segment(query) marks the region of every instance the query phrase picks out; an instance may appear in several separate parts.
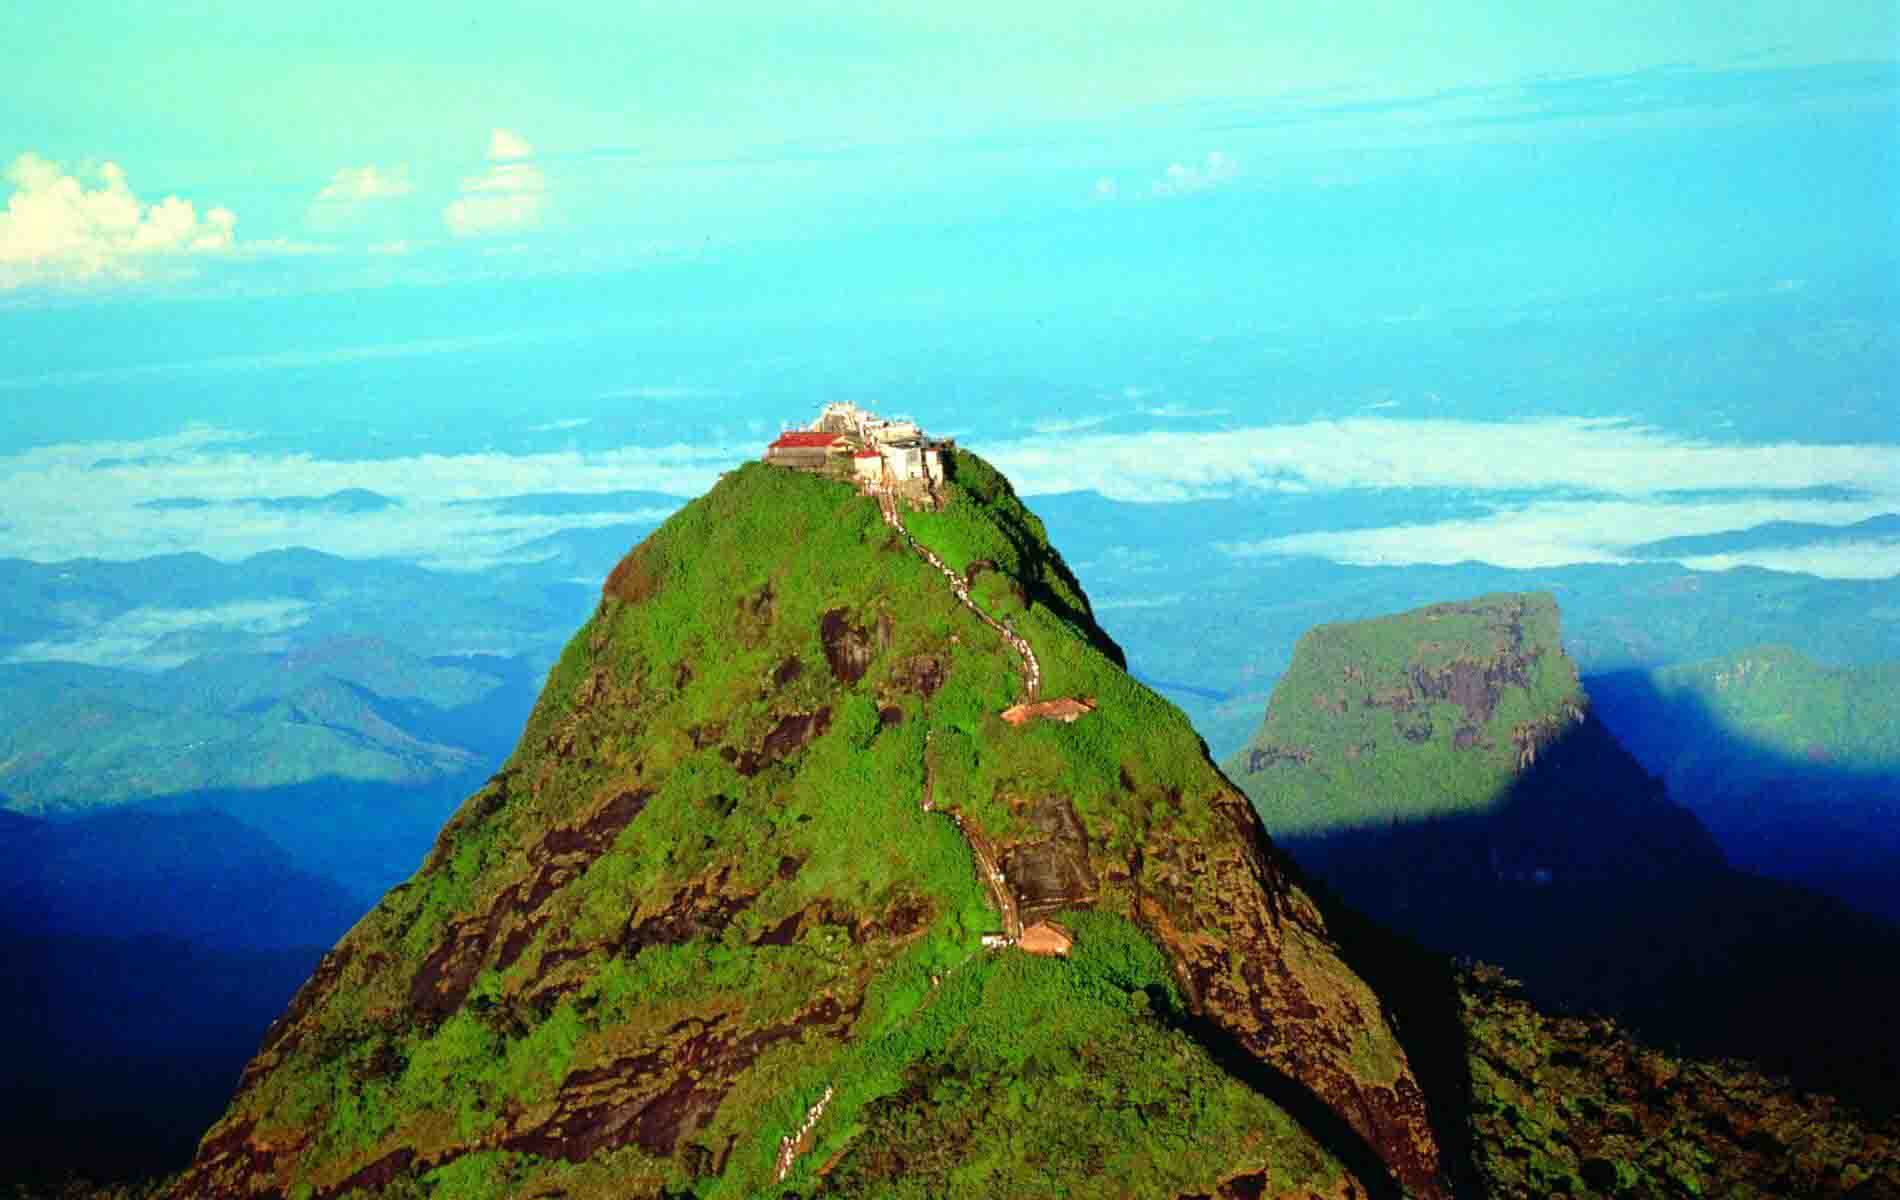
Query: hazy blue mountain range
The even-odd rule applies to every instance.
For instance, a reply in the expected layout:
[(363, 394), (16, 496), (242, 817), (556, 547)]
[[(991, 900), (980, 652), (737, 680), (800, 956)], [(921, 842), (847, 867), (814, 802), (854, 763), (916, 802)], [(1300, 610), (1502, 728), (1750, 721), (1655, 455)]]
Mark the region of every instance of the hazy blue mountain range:
[(1721, 533), (1668, 538), (1632, 547), (1629, 552), (1633, 557), (1664, 559), (1733, 553), (1748, 550), (1794, 548), (1878, 540), (1888, 542), (1900, 537), (1900, 514), (1886, 514), (1850, 524), (1837, 526), (1785, 521), (1767, 523), (1747, 529)]
[[(494, 752), (438, 733), (418, 713), (463, 709), (494, 685), (475, 659), (459, 667), (443, 653), (500, 654), (545, 668), (565, 626), (585, 613), (592, 586), (650, 523), (566, 529), (522, 543), (518, 560), (453, 574), (384, 560), (351, 560), (308, 551), (273, 552), (230, 565), (194, 555), (121, 562), (0, 563), (1, 708), (13, 715), (14, 751), (0, 756), (0, 788), (21, 805), (45, 810), (198, 788), (297, 783), (316, 777), (318, 759), (336, 776), (399, 782), (456, 772), (462, 751)], [(1300, 519), (1297, 508), (1235, 500), (1159, 506), (1121, 503), (1082, 493), (1036, 498), (1036, 508), (1074, 550), (1079, 572), (1097, 591), (1103, 623), (1132, 648), (1132, 665), (1188, 709), (1218, 755), (1242, 743), (1300, 631), (1325, 620), (1363, 616), (1476, 590), (1549, 588), (1566, 607), (1565, 647), (1589, 674), (1708, 658), (1747, 642), (1782, 641), (1828, 662), (1867, 662), (1900, 657), (1900, 581), (1826, 580), (1754, 570), (1693, 573), (1671, 563), (1513, 570), (1484, 566), (1353, 567), (1311, 558), (1241, 562), (1181, 535), (1192, 530)], [(113, 738), (66, 752), (75, 706), (114, 715)], [(259, 737), (283, 752), (227, 754), (228, 747)], [(30, 755), (21, 730), (34, 728)]]

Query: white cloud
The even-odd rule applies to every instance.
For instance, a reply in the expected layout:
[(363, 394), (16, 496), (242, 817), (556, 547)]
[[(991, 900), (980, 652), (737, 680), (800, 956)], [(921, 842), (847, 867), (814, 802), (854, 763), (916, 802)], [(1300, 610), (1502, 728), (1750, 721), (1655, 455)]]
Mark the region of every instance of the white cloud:
[(1900, 446), (1886, 444), (1718, 443), (1683, 437), (1616, 419), (1550, 418), (1517, 423), (1365, 417), (1209, 432), (1102, 433), (1060, 438), (1033, 437), (985, 445), (981, 450), (1026, 494), (1092, 490), (1122, 501), (1168, 501), (1225, 495), (1244, 490), (1375, 488), (1434, 488), (1528, 492), (1552, 488), (1625, 496), (1705, 489), (1792, 490), (1828, 484), (1891, 498), (1900, 492)]
[(1727, 554), (1689, 557), (1681, 560), (1682, 565), (1694, 570), (1719, 571), (1745, 566), (1838, 579), (1885, 579), (1900, 576), (1900, 540), (1845, 540), (1820, 543), (1803, 547), (1753, 550)]
[(592, 423), (593, 418), (581, 417), (559, 419), (527, 427), (529, 432), (555, 432), (566, 431), (580, 428)]
[[(1635, 546), (1672, 537), (1726, 532), (1779, 520), (1845, 525), (1891, 510), (1894, 499), (1852, 501), (1751, 499), (1684, 502), (1664, 500), (1551, 500), (1507, 507), (1477, 518), (1343, 531), (1318, 531), (1219, 546), (1234, 557), (1314, 556), (1361, 566), (1447, 565), (1476, 561), (1509, 568), (1536, 569), (1575, 564), (1624, 564), (1636, 561), (1626, 553)], [(1745, 564), (1836, 578), (1885, 578), (1900, 570), (1900, 543), (1862, 542), (1684, 558), (1681, 563), (1694, 569), (1721, 570)]]
[[(1475, 560), (1516, 568), (1629, 561), (1631, 547), (1671, 537), (1732, 531), (1780, 520), (1841, 526), (1900, 509), (1900, 444), (1713, 443), (1619, 421), (1565, 418), (1520, 422), (1407, 420), (1367, 417), (1211, 433), (1077, 434), (1029, 437), (979, 448), (1028, 496), (1086, 490), (1128, 502), (1164, 502), (1259, 492), (1286, 493), (1397, 489), (1501, 495), (1493, 511), (1475, 518), (1357, 530), (1308, 532), (1223, 545), (1235, 557), (1319, 556), (1351, 564), (1448, 564)], [(1886, 577), (1894, 556), (1890, 546), (1836, 544), (1684, 560), (1701, 569), (1746, 564), (1841, 578)], [(1769, 495), (1824, 487), (1839, 489), (1844, 499)]]
[[(709, 487), (720, 473), (757, 454), (757, 444), (634, 446), (591, 452), (424, 454), (389, 459), (341, 460), (254, 451), (245, 433), (199, 428), (151, 440), (63, 444), (0, 457), (0, 493), (7, 496), (7, 524), (0, 526), (0, 554), (47, 562), (89, 556), (120, 560), (191, 550), (229, 561), (274, 548), (303, 546), (347, 557), (397, 557), (439, 566), (466, 567), (494, 561), (521, 544), (562, 529), (620, 524), (655, 515), (610, 511), (587, 514), (520, 514), (476, 502), (537, 492), (602, 493), (641, 490), (693, 496)], [(353, 513), (317, 509), (275, 510), (224, 505), (261, 496), (323, 495), (354, 488), (375, 492), (400, 502), (387, 510)], [(172, 507), (140, 508), (144, 501), (181, 497), (204, 499), (222, 507), (212, 510)]]
[[(1711, 444), (1621, 422), (1562, 419), (1509, 423), (1359, 418), (1211, 433), (1049, 433), (974, 447), (1006, 472), (1025, 496), (1087, 489), (1128, 501), (1181, 500), (1243, 493), (1410, 489), (1495, 497), (1490, 511), (1476, 517), (1365, 530), (1298, 533), (1224, 545), (1236, 557), (1321, 556), (1349, 563), (1487, 563), (1524, 568), (1627, 561), (1632, 547), (1670, 537), (1724, 532), (1779, 520), (1842, 526), (1900, 508), (1900, 445)], [(299, 544), (349, 557), (388, 556), (463, 568), (493, 561), (523, 543), (560, 529), (623, 523), (627, 514), (528, 515), (477, 502), (537, 492), (606, 493), (635, 489), (694, 496), (757, 451), (756, 439), (525, 454), (490, 452), (359, 460), (265, 453), (244, 433), (199, 426), (159, 438), (53, 445), (0, 457), (0, 494), (8, 498), (0, 555), (48, 561), (87, 556), (121, 560), (186, 549), (228, 559)], [(1843, 578), (1891, 575), (1897, 544), (1864, 540), (1685, 560), (1701, 570), (1753, 565)], [(181, 496), (224, 502), (267, 496), (320, 496), (353, 488), (369, 490), (401, 502), (381, 512), (143, 509), (140, 502)], [(1124, 571), (1151, 566), (1140, 552), (1117, 547), (1101, 557)], [(1768, 493), (1818, 487), (1842, 489), (1836, 497)]]
[(313, 199), (308, 212), (309, 222), (320, 227), (333, 227), (346, 222), (365, 207), (411, 195), (415, 187), (404, 164), (386, 168), (374, 165), (340, 168)]
[(368, 201), (394, 199), (411, 194), (414, 188), (406, 166), (400, 165), (390, 168), (366, 165), (339, 169), (315, 198), (318, 203), (353, 204)]
[(1159, 196), (1178, 196), (1207, 190), (1228, 183), (1238, 175), (1239, 163), (1233, 156), (1221, 151), (1210, 151), (1201, 165), (1172, 164), (1165, 171), (1163, 177), (1152, 185), (1153, 194)]
[(41, 156), (30, 152), (19, 155), (3, 174), (13, 189), (0, 218), (0, 290), (43, 284), (65, 285), (129, 282), (147, 277), (157, 266), (197, 255), (226, 253), (234, 249), (236, 217), (228, 208), (212, 207), (201, 216), (192, 202), (173, 195), (148, 205), (131, 192), (124, 170), (110, 161), (91, 172), (93, 186)]
[(479, 174), (465, 179), (460, 187), (463, 194), (444, 209), (443, 217), (450, 232), (457, 237), (471, 237), (534, 227), (539, 221), (546, 204), (547, 185), (543, 172), (531, 160), (533, 147), (513, 131), (498, 128), (492, 132), (488, 153), (491, 165)]
[(492, 161), (502, 162), (532, 157), (534, 152), (532, 146), (518, 134), (508, 129), (496, 128), (491, 134), (488, 156)]
[(1112, 178), (1102, 177), (1097, 180), (1093, 187), (1094, 195), (1101, 198), (1111, 198), (1118, 194), (1118, 185)]

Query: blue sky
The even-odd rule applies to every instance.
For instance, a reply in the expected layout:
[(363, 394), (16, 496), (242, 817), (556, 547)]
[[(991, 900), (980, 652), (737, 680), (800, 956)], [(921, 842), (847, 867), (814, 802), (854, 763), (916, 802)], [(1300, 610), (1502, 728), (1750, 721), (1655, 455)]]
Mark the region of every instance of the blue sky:
[[(1590, 203), (1656, 208), (1654, 160), (1728, 134), (1734, 143), (1683, 162), (1684, 207), (1730, 171), (1751, 194), (1768, 144), (1780, 170), (1850, 189), (1892, 182), (1893, 138), (1867, 137), (1893, 115), (1897, 21), (1890, 2), (1638, 4), (1062, 4), (373, 4), (358, 0), (305, 8), (207, 0), (162, 4), (83, 1), (7, 7), (0, 36), (11, 47), (4, 139), (15, 191), (53, 194), (69, 178), (86, 194), (191, 205), (146, 218), (141, 249), (116, 244), (99, 228), (31, 231), (18, 211), (0, 257), (7, 290), (224, 271), (256, 286), (297, 288), (622, 265), (886, 234), (910, 245), (942, 227), (998, 223), (1060, 239), (1064, 225), (1145, 256), (1139, 233), (1172, 218), (1125, 212), (1237, 190), (1292, 212), (1340, 191), (1431, 185), (1471, 170), (1468, 221), (1489, 225), (1524, 198), (1486, 176), (1637, 174), (1630, 195), (1533, 187), (1531, 200), (1575, 212)], [(1560, 240), (1532, 223), (1527, 250)], [(1868, 195), (1833, 197), (1867, 216)]]
[[(332, 5), (301, 9), (214, 0), (75, 2), (0, 11), (0, 39), (14, 48), (0, 137), (0, 486), (0, 553), (46, 560), (194, 549), (230, 558), (285, 544), (476, 565), (575, 516), (503, 521), (489, 503), (537, 492), (697, 491), (775, 428), (839, 397), (911, 412), (994, 456), (1029, 494), (1088, 488), (1131, 500), (1314, 495), (1297, 524), (1198, 530), (1241, 561), (1308, 552), (1351, 562), (1616, 562), (1640, 543), (1788, 519), (1842, 527), (1900, 506), (1900, 17), (1891, 3), (1331, 4)], [(1845, 577), (1900, 570), (1900, 545), (1855, 545), (1774, 564)], [(401, 501), (378, 510), (241, 504), (351, 488)], [(1408, 496), (1404, 521), (1369, 496)]]

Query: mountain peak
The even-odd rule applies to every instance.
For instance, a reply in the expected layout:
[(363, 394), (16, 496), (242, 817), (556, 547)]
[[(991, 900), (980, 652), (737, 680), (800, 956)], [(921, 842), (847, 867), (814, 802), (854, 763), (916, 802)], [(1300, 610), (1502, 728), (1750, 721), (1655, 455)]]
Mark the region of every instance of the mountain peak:
[[(584, 1193), (611, 1177), (618, 1194), (872, 1193), (894, 1178), (996, 1193), (1065, 1191), (1112, 1172), (1147, 1194), (1338, 1188), (1441, 1194), (1439, 1155), (1420, 1086), (1384, 1009), (1180, 712), (1133, 680), (1040, 523), (981, 458), (952, 451), (941, 506), (913, 510), (821, 476), (755, 463), (730, 473), (637, 546), (607, 579), (599, 608), (562, 654), (509, 762), (449, 823), (415, 878), (393, 890), (328, 956), (272, 1032), (176, 1193), (180, 1196), (321, 1195), (468, 1179), (472, 1194)], [(1075, 699), (1059, 719), (1005, 720), (1006, 709), (1038, 700)], [(1120, 1140), (1124, 1118), (1166, 1136)]]

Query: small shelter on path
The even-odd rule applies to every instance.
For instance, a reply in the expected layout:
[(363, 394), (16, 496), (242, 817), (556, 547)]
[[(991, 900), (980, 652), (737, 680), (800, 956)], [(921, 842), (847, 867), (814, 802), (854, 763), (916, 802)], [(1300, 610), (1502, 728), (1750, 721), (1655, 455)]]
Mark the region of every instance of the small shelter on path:
[(1025, 928), (1019, 942), (1020, 948), (1029, 953), (1048, 956), (1067, 956), (1073, 944), (1073, 937), (1065, 927), (1051, 921), (1039, 921)]

